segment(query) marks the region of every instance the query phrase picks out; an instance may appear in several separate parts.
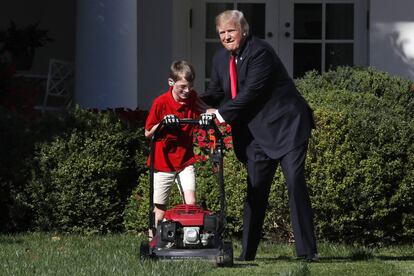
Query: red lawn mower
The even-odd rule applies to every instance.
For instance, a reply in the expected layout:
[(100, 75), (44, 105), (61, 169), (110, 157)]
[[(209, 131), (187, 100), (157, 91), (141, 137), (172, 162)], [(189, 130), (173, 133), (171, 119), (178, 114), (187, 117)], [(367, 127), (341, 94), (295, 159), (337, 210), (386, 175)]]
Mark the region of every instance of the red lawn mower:
[[(155, 230), (154, 204), (153, 199), (155, 142), (161, 129), (165, 127), (165, 122), (160, 123), (151, 140), (150, 167), (150, 180), (149, 191), (150, 197), (149, 220), (149, 228), (153, 233), (151, 242), (143, 241), (140, 248), (141, 259), (172, 260), (197, 259), (210, 261), (219, 266), (233, 266), (233, 249), (232, 242), (223, 240), (223, 236), (225, 228), (225, 212), (226, 208), (224, 184), (223, 169), (224, 145), (221, 133), (212, 119), (207, 131), (213, 129), (215, 142), (210, 154), (210, 160), (217, 169), (216, 170), (220, 194), (220, 214), (217, 215), (203, 207), (196, 205), (179, 204), (166, 211), (163, 221), (159, 223)], [(179, 124), (184, 124), (199, 125), (199, 121), (192, 119), (180, 119)]]

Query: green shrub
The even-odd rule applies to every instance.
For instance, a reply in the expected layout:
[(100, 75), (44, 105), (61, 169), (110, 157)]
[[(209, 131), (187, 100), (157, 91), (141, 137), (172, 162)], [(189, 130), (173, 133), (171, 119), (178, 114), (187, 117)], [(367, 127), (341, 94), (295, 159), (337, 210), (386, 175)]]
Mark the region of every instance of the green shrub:
[(297, 82), (298, 87), (315, 111), (317, 127), (313, 132), (307, 161), (308, 183), (311, 190), (312, 202), (315, 214), (316, 229), (319, 237), (327, 240), (371, 244), (412, 241), (413, 237), (412, 227), (414, 219), (413, 205), (414, 199), (414, 124), (413, 120), (414, 106), (414, 95), (409, 81), (383, 73), (371, 68), (365, 69), (344, 67), (321, 75), (312, 72)]
[(32, 169), (35, 165), (34, 158), (37, 143), (44, 143), (51, 140), (55, 136), (64, 131), (72, 126), (73, 122), (72, 120), (66, 122), (63, 116), (52, 116), (28, 118), (27, 114), (23, 114), (18, 110), (14, 110), (0, 108), (0, 206), (2, 211), (0, 217), (0, 232), (11, 232), (29, 230), (32, 225), (32, 213), (28, 199), (24, 196), (27, 186), (32, 177)]
[(122, 212), (127, 198), (136, 184), (136, 180), (144, 168), (145, 147), (142, 143), (143, 139), (142, 128), (138, 128), (134, 130), (126, 130), (115, 116), (107, 114), (95, 114), (78, 108), (64, 119), (66, 128), (50, 140), (38, 143), (35, 154), (35, 166), (32, 172), (32, 177), (27, 185), (26, 190), (21, 196), (34, 214), (34, 228), (42, 230), (53, 230), (73, 232), (105, 232), (122, 230)]
[(30, 169), (32, 162), (34, 140), (29, 131), (29, 122), (17, 113), (11, 111), (6, 109), (0, 108), (0, 211), (0, 232), (7, 232), (27, 229), (26, 216), (26, 210), (19, 202), (16, 197), (21, 191), (24, 191), (27, 182), (31, 174)]

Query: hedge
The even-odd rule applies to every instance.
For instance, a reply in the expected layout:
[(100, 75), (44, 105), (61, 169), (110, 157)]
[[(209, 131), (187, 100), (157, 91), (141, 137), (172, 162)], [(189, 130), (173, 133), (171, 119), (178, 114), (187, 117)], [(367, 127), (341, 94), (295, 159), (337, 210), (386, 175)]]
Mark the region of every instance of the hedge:
[(22, 191), (24, 191), (27, 181), (30, 177), (30, 168), (32, 164), (33, 144), (33, 140), (29, 133), (27, 121), (22, 117), (5, 109), (0, 107), (0, 211), (0, 231), (14, 231), (20, 229), (25, 222), (25, 214), (24, 209), (18, 201), (16, 196)]
[(371, 68), (366, 69), (344, 67), (321, 75), (311, 72), (298, 82), (298, 86), (315, 111), (317, 126), (310, 144), (308, 160), (308, 178), (316, 220), (316, 225), (318, 236), (325, 239), (350, 243), (354, 242), (368, 244), (386, 244), (398, 242), (409, 242), (413, 240), (414, 211), (413, 207), (414, 197), (414, 96), (412, 82)]
[[(340, 67), (334, 71), (330, 71), (320, 75), (313, 71), (297, 81), (298, 88), (313, 108), (317, 126), (310, 141), (306, 167), (306, 175), (315, 217), (315, 226), (318, 239), (323, 240), (370, 245), (376, 245), (400, 242), (412, 242), (414, 235), (414, 157), (413, 87), (410, 81), (389, 75), (371, 68), (358, 68)], [(225, 177), (228, 206), (227, 228), (230, 235), (240, 235), (242, 227), (242, 214), (246, 173), (242, 165), (236, 161), (232, 151), (227, 151), (225, 161)], [(264, 236), (273, 239), (292, 240), (287, 194), (283, 177), (279, 169), (276, 174), (271, 190), (268, 209), (263, 232)], [(145, 231), (147, 226), (148, 194), (148, 175), (142, 175), (140, 181), (141, 185), (134, 190), (125, 212), (125, 228), (130, 231)], [(199, 200), (206, 198), (207, 206), (218, 213), (218, 192), (214, 185), (215, 180), (208, 162), (198, 162), (197, 167), (197, 192)], [(172, 204), (180, 202), (176, 188), (172, 198)]]
[[(145, 158), (147, 149), (141, 127), (128, 128), (118, 117), (111, 113), (95, 113), (78, 108), (69, 113), (57, 116), (49, 115), (34, 121), (21, 123), (7, 130), (4, 134), (10, 141), (9, 145), (2, 145), (1, 149), (9, 153), (9, 159), (1, 158), (2, 163), (11, 165), (3, 167), (13, 176), (1, 180), (3, 190), (9, 190), (8, 195), (3, 198), (2, 202), (8, 215), (4, 219), (1, 231), (39, 230), (90, 233), (98, 232), (103, 233), (123, 230), (122, 223), (123, 219), (122, 214), (126, 200), (137, 183), (138, 176), (145, 170)], [(10, 118), (20, 118), (14, 113), (2, 126), (12, 123)], [(13, 148), (12, 152), (6, 148)]]
[[(311, 72), (296, 81), (298, 87), (313, 109), (317, 127), (313, 131), (307, 158), (306, 177), (310, 191), (315, 218), (316, 233), (319, 240), (371, 245), (412, 242), (414, 235), (414, 157), (413, 84), (409, 81), (372, 69), (342, 67), (322, 74)], [(54, 117), (47, 116), (35, 121), (30, 121), (0, 107), (0, 206), (2, 210), (0, 218), (0, 231), (39, 230), (91, 233), (103, 233), (124, 230), (138, 232), (146, 231), (148, 215), (148, 173), (145, 163), (148, 153), (148, 141), (143, 136), (142, 124), (125, 124), (116, 116), (77, 109), (67, 115)], [(236, 159), (230, 148), (225, 156), (225, 175), (227, 202), (227, 223), (229, 235), (240, 236), (242, 228), (242, 215), (246, 173), (244, 167)], [(287, 193), (282, 174), (278, 169), (272, 186), (263, 233), (266, 238), (289, 240), (293, 239), (290, 223)], [(204, 199), (211, 210), (219, 212), (217, 182), (209, 162), (203, 161), (206, 145), (196, 137), (197, 153), (200, 159), (196, 166), (199, 203)], [(181, 202), (176, 188), (170, 204)], [(227, 145), (231, 147), (230, 136), (226, 136)]]

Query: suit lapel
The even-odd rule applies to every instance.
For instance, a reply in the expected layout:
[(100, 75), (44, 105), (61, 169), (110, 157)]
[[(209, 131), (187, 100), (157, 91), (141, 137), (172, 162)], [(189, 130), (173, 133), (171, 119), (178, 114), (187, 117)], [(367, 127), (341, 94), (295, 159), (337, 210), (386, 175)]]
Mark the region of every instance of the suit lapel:
[(252, 38), (253, 37), (249, 37), (245, 42), (245, 45), (242, 50), (238, 57), (237, 62), (237, 66), (236, 64), (237, 69), (239, 69), (247, 58), (249, 53), (250, 46)]

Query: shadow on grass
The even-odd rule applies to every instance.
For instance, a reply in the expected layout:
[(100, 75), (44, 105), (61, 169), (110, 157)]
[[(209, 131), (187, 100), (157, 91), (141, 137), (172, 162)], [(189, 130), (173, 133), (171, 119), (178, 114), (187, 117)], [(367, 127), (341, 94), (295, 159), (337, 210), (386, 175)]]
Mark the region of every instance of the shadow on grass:
[(1, 238), (0, 236), (0, 244), (21, 244), (24, 242), (20, 239), (17, 239), (13, 237), (2, 236)]
[[(336, 256), (320, 257), (319, 261), (316, 262), (317, 263), (342, 262), (354, 262), (374, 260), (374, 259), (381, 260), (393, 260), (410, 261), (414, 260), (414, 256), (377, 256), (361, 254), (356, 254), (349, 256)], [(277, 257), (257, 257), (255, 261), (266, 262), (275, 262), (277, 261), (294, 262), (315, 263), (315, 262), (311, 262), (301, 258), (282, 256)]]
[[(354, 262), (374, 260), (391, 261), (414, 261), (414, 256), (381, 256), (367, 255), (363, 255), (355, 254), (357, 255), (345, 256), (337, 256), (321, 257), (317, 263), (332, 262)], [(259, 258), (261, 257), (256, 258), (256, 261), (265, 262), (283, 261), (288, 262), (297, 262), (314, 263), (312, 262), (307, 262), (306, 260), (294, 257), (279, 256), (281, 257), (269, 257)]]
[(272, 261), (297, 261), (300, 259), (284, 256), (280, 256), (278, 257), (256, 257), (256, 260), (259, 261), (265, 262)]
[(258, 265), (256, 262), (255, 264), (253, 260), (252, 262), (245, 263), (245, 262), (240, 263), (239, 261), (239, 263), (235, 262), (232, 267), (234, 268), (238, 268), (253, 267), (257, 267)]
[(378, 256), (375, 258), (381, 260), (386, 261), (414, 261), (414, 256)]

